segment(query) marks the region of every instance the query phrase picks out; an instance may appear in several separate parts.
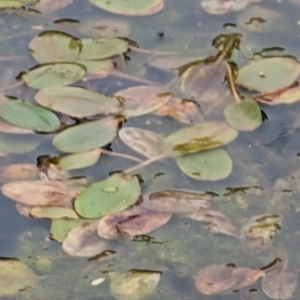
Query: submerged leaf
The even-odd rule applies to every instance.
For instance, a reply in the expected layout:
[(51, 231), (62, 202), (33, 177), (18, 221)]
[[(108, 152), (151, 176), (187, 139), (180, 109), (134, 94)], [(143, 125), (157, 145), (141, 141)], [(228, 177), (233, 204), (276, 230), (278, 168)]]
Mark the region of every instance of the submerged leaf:
[(286, 57), (270, 57), (259, 60), (253, 61), (239, 69), (238, 75), (236, 79), (236, 83), (250, 90), (257, 91), (263, 93), (271, 93), (288, 87), (294, 83), (300, 74), (300, 64), (296, 60)]
[(160, 272), (151, 271), (143, 270), (131, 270), (126, 274), (118, 275), (114, 276), (111, 281), (110, 288), (111, 293), (116, 299), (121, 300), (139, 300), (144, 298), (150, 295), (155, 292), (156, 287), (158, 284), (161, 276)]
[(108, 2), (107, 0), (89, 0), (90, 2), (104, 10), (114, 13), (123, 15), (134, 16), (138, 16), (151, 15), (156, 13), (160, 11), (164, 6), (164, 0), (145, 0), (142, 2), (138, 0), (129, 0), (125, 2), (122, 0), (116, 0), (112, 2)]
[(0, 259), (0, 297), (8, 297), (13, 296), (19, 294), (21, 290), (25, 289), (25, 288), (34, 286), (38, 280), (38, 276), (27, 266), (17, 259), (11, 258), (5, 259)]
[(111, 142), (115, 137), (117, 133), (118, 121), (116, 118), (110, 117), (106, 117), (99, 120), (85, 123), (67, 129), (55, 136), (52, 142), (53, 146), (57, 149), (63, 152), (82, 152), (87, 151), (104, 146)]
[(38, 205), (43, 206), (55, 205), (56, 206), (71, 206), (71, 201), (77, 196), (78, 192), (72, 188), (63, 183), (59, 181), (15, 181), (3, 185), (1, 189), (2, 193), (7, 197), (18, 202), (29, 205), (34, 206)]
[(87, 222), (82, 225), (74, 228), (68, 233), (62, 244), (63, 250), (67, 253), (72, 256), (83, 257), (92, 257), (102, 252), (106, 249), (107, 245), (106, 241), (100, 238), (97, 233), (97, 222)]
[(106, 216), (101, 219), (98, 224), (98, 232), (99, 236), (108, 239), (117, 239), (120, 233), (120, 232), (133, 237), (137, 235), (141, 235), (146, 234), (162, 226), (167, 223), (170, 219), (172, 215), (170, 213), (160, 212), (156, 212), (145, 209), (139, 206), (132, 207), (132, 209), (117, 213)]
[(208, 194), (194, 191), (184, 190), (164, 190), (166, 191), (161, 191), (148, 195), (144, 195), (142, 203), (140, 204), (141, 206), (151, 210), (163, 212), (178, 213), (185, 213), (190, 212), (204, 208), (208, 208), (211, 204), (212, 200), (212, 196)]
[(215, 181), (227, 178), (231, 173), (233, 168), (233, 164), (231, 159), (225, 150), (221, 149), (213, 149), (211, 150), (204, 151), (197, 153), (191, 154), (178, 157), (176, 159), (177, 164), (181, 171), (188, 176), (198, 180), (209, 181)]
[(169, 135), (163, 141), (163, 152), (171, 156), (177, 156), (220, 147), (229, 143), (237, 137), (238, 133), (235, 129), (231, 128), (224, 122), (209, 122), (197, 124), (193, 126), (184, 128)]
[(257, 129), (261, 125), (262, 121), (262, 114), (260, 108), (255, 100), (251, 99), (252, 98), (248, 98), (243, 100), (239, 103), (234, 103), (230, 104), (226, 107), (224, 111), (224, 115), (228, 124), (234, 128), (238, 130), (245, 131), (253, 131)]
[(50, 63), (39, 65), (33, 68), (29, 69), (29, 71), (20, 74), (19, 78), (30, 87), (37, 89), (41, 89), (52, 86), (62, 86), (71, 84), (76, 82), (82, 78), (86, 72), (86, 68), (82, 65), (77, 63), (65, 62), (60, 62), (58, 63)]
[(157, 86), (139, 86), (135, 87), (130, 87), (115, 93), (115, 96), (120, 98), (124, 105), (124, 109), (121, 114), (128, 118), (134, 116), (138, 116), (150, 113), (156, 110), (166, 104), (172, 97), (172, 93), (166, 92), (165, 93), (164, 88)]
[(114, 97), (110, 97), (79, 87), (68, 87), (65, 86), (61, 87), (51, 87), (43, 89), (36, 93), (35, 99), (39, 104), (48, 108), (68, 115), (74, 117), (79, 118), (88, 117), (100, 114), (117, 114), (121, 112), (122, 106), (118, 99)]
[(22, 100), (12, 99), (4, 96), (0, 96), (0, 117), (12, 124), (21, 127), (37, 131), (44, 132), (51, 132), (56, 130), (61, 126), (60, 121), (56, 115), (50, 111), (39, 106), (33, 105), (32, 104)]
[(122, 141), (129, 147), (135, 151), (147, 157), (153, 157), (157, 156), (161, 154), (162, 136), (155, 132), (143, 129), (132, 127), (123, 127), (119, 132), (119, 136)]
[(121, 211), (134, 204), (140, 195), (140, 185), (136, 176), (128, 177), (120, 173), (116, 173), (103, 180), (95, 183), (88, 188), (76, 199), (74, 204), (76, 212), (83, 217), (88, 218), (96, 218)]

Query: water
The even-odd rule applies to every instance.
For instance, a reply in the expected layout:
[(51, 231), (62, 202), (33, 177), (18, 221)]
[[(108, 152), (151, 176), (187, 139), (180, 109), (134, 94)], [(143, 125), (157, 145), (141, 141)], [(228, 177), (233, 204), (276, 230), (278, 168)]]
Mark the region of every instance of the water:
[[(132, 241), (126, 239), (110, 242), (111, 255), (102, 260), (88, 262), (87, 258), (71, 257), (63, 252), (60, 243), (49, 239), (50, 221), (23, 217), (16, 211), (14, 202), (1, 195), (0, 226), (0, 257), (16, 257), (33, 269), (41, 278), (34, 286), (25, 288), (11, 298), (4, 295), (3, 299), (113, 299), (109, 285), (112, 272), (121, 274), (133, 269), (162, 272), (159, 284), (146, 299), (208, 299), (194, 287), (194, 277), (200, 269), (212, 264), (222, 264), (233, 263), (237, 266), (258, 269), (273, 261), (275, 257), (288, 258), (291, 271), (299, 268), (299, 173), (298, 169), (300, 148), (298, 123), (299, 103), (291, 105), (268, 106), (260, 105), (266, 117), (261, 126), (253, 132), (240, 132), (238, 139), (224, 147), (233, 160), (233, 171), (226, 179), (215, 181), (197, 181), (186, 176), (181, 172), (173, 159), (164, 159), (137, 171), (143, 179), (142, 193), (153, 193), (159, 190), (176, 189), (188, 189), (216, 193), (214, 209), (225, 214), (237, 228), (242, 228), (254, 215), (275, 214), (281, 215), (282, 227), (266, 246), (249, 244), (233, 237), (212, 232), (205, 224), (176, 215), (163, 227), (146, 235), (135, 237)], [(256, 9), (254, 4), (238, 12), (222, 15), (209, 15), (202, 10), (198, 1), (166, 1), (164, 9), (160, 13), (145, 17), (129, 17), (110, 14), (85, 1), (74, 0), (71, 5), (50, 14), (39, 14), (31, 10), (1, 11), (0, 50), (1, 88), (5, 89), (4, 94), (24, 99), (34, 104), (35, 90), (24, 85), (13, 88), (6, 87), (16, 83), (15, 78), (20, 72), (25, 71), (37, 64), (28, 51), (28, 44), (35, 36), (46, 30), (58, 30), (80, 38), (86, 37), (83, 27), (100, 20), (110, 20), (127, 25), (130, 31), (125, 36), (139, 45), (142, 50), (126, 52), (127, 60), (118, 67), (123, 73), (166, 85), (176, 77), (176, 73), (163, 70), (150, 65), (154, 58), (160, 57), (159, 52), (180, 52), (184, 57), (205, 58), (217, 53), (212, 46), (212, 40), (221, 34), (242, 33), (240, 51), (234, 51), (232, 58), (238, 65), (244, 65), (250, 57), (266, 48), (271, 48), (265, 55), (292, 55), (299, 59), (298, 11), (300, 6), (294, 1), (263, 0)], [(38, 148), (23, 154), (10, 154), (0, 158), (0, 166), (15, 164), (35, 164), (38, 157), (47, 154), (52, 156), (61, 155), (51, 144), (53, 134), (34, 134), (24, 138), (39, 142)], [(86, 176), (90, 182), (102, 180), (112, 172), (133, 167), (135, 162), (118, 157), (104, 155), (96, 164), (88, 168), (71, 171), (71, 176)], [(149, 114), (128, 120), (123, 126), (134, 126), (158, 132), (165, 136), (187, 125), (172, 119)], [(94, 80), (82, 81), (75, 84), (108, 95), (130, 86), (140, 85), (133, 80), (110, 76)], [(260, 279), (239, 292), (209, 296), (213, 299), (269, 299), (262, 291)], [(110, 147), (113, 151), (145, 159), (116, 138)], [(224, 115), (216, 108), (204, 121), (221, 120)], [(251, 16), (266, 19), (266, 23), (253, 22), (244, 26)], [(100, 277), (107, 279), (97, 287), (91, 285), (92, 281)], [(176, 85), (173, 91), (178, 97), (185, 98)], [(73, 120), (60, 114), (61, 120), (71, 124)], [(300, 293), (298, 288), (293, 298), (298, 299)], [(55, 22), (64, 18), (66, 22)], [(200, 109), (206, 110), (205, 103)], [(91, 35), (98, 33), (92, 30)]]

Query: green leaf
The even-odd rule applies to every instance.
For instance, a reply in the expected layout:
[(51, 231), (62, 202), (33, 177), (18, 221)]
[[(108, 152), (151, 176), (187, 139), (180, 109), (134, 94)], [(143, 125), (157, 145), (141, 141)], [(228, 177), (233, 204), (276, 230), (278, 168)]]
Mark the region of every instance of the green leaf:
[(22, 80), (26, 84), (30, 87), (37, 89), (41, 89), (52, 86), (60, 86), (69, 85), (76, 82), (81, 79), (84, 75), (86, 71), (85, 66), (76, 63), (66, 62), (62, 62), (58, 63), (51, 63), (39, 65), (35, 67), (24, 73), (21, 73), (18, 78)]
[(52, 239), (57, 241), (59, 242), (63, 242), (69, 232), (74, 228), (82, 225), (87, 222), (87, 220), (81, 219), (53, 219), (51, 223), (50, 235)]
[(236, 130), (230, 127), (224, 122), (208, 122), (206, 123), (202, 123), (189, 127), (184, 128), (176, 132), (171, 134), (164, 139), (163, 144), (163, 153), (169, 156), (178, 156), (182, 155), (215, 148), (220, 147), (229, 143), (233, 141), (237, 137), (238, 133)]
[(245, 131), (253, 131), (257, 129), (261, 125), (262, 121), (262, 114), (259, 106), (256, 101), (250, 98), (242, 100), (239, 104), (235, 103), (230, 104), (226, 107), (224, 111), (224, 115), (228, 124), (234, 128), (238, 130)]
[(104, 59), (109, 58), (116, 55), (119, 55), (126, 52), (128, 48), (128, 42), (120, 39), (106, 38), (99, 38), (97, 39), (83, 39), (81, 40), (83, 45), (83, 47), (79, 57), (80, 60), (89, 60)]
[(77, 125), (73, 127), (67, 129), (56, 135), (52, 142), (53, 146), (60, 151), (65, 152), (83, 152), (87, 151), (104, 146), (111, 142), (115, 137), (117, 133), (118, 125), (118, 120), (112, 117), (106, 117), (99, 120)]
[(7, 297), (17, 295), (16, 297), (19, 298), (20, 294), (20, 291), (28, 287), (32, 287), (36, 284), (38, 280), (38, 276), (27, 266), (17, 259), (11, 258), (5, 259), (0, 259), (0, 297)]
[(42, 132), (49, 132), (57, 130), (60, 126), (60, 121), (56, 115), (50, 111), (39, 106), (33, 105), (25, 101), (21, 100), (11, 99), (4, 96), (0, 96), (0, 117), (13, 125)]
[(101, 149), (95, 149), (90, 151), (78, 153), (67, 155), (59, 159), (59, 166), (64, 169), (67, 170), (72, 170), (84, 168), (96, 164), (99, 159), (101, 155)]
[(40, 34), (31, 40), (29, 46), (29, 50), (34, 58), (38, 63), (61, 62), (74, 61), (78, 58), (82, 48), (82, 44), (80, 40), (66, 33), (58, 31), (45, 31)]
[(286, 57), (272, 57), (259, 60), (253, 61), (244, 66), (239, 70), (238, 75), (236, 79), (236, 84), (240, 85), (250, 90), (257, 91), (263, 93), (271, 93), (288, 87), (294, 83), (300, 74), (300, 64), (296, 60)]
[(193, 154), (183, 156), (176, 159), (177, 164), (181, 171), (188, 176), (198, 180), (209, 181), (215, 181), (219, 180), (224, 179), (230, 175), (232, 171), (233, 166), (232, 161), (230, 157), (225, 150), (221, 149), (215, 149), (213, 150), (205, 151)]
[(98, 218), (102, 216), (122, 211), (137, 201), (141, 191), (139, 182), (136, 176), (129, 177), (125, 177), (125, 175), (118, 173), (116, 173), (99, 182), (93, 184), (82, 193), (75, 201), (74, 206), (78, 214), (86, 218)]
[(110, 97), (79, 87), (67, 87), (64, 86), (60, 87), (51, 87), (43, 89), (36, 93), (35, 100), (41, 105), (56, 111), (66, 114), (70, 116), (79, 118), (88, 117), (100, 114), (117, 114), (121, 112), (122, 106), (119, 100), (115, 97)]
[(122, 0), (109, 1), (105, 0), (89, 0), (90, 2), (104, 10), (114, 13), (123, 15), (136, 16), (151, 15), (156, 13), (160, 11), (164, 6), (164, 0), (142, 0), (144, 1), (136, 0), (129, 0), (125, 2)]
[(119, 137), (127, 146), (131, 148), (135, 151), (147, 157), (153, 157), (157, 156), (161, 154), (161, 149), (163, 138), (158, 133), (147, 130), (142, 129), (133, 127), (123, 127), (119, 132)]
[(15, 9), (20, 8), (25, 5), (28, 5), (36, 3), (39, 0), (1, 0), (0, 3), (0, 9), (10, 8), (14, 8)]

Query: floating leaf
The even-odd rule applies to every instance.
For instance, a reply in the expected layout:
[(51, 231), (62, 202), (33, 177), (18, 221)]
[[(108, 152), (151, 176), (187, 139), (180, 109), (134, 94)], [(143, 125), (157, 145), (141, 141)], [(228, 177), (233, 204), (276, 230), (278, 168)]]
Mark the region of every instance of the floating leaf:
[(57, 241), (59, 242), (63, 242), (69, 232), (74, 228), (82, 225), (86, 223), (87, 221), (88, 220), (80, 219), (53, 219), (51, 223), (50, 235), (52, 239)]
[(142, 270), (132, 270), (127, 273), (120, 275), (116, 275), (111, 279), (110, 289), (111, 293), (116, 299), (121, 300), (139, 300), (144, 298), (154, 293), (157, 286), (159, 282), (161, 276), (161, 272)]
[(209, 194), (194, 191), (174, 190), (166, 190), (164, 191), (156, 192), (152, 194), (143, 196), (143, 200), (141, 206), (151, 210), (163, 212), (178, 213), (184, 213), (194, 211), (201, 209), (206, 208), (210, 206), (212, 201), (212, 196)]
[[(216, 101), (220, 101), (224, 96), (228, 90), (228, 86), (224, 84), (224, 79), (226, 75), (226, 67), (224, 62), (220, 62), (216, 62), (208, 63), (200, 62), (193, 64), (189, 67), (183, 71), (181, 84), (181, 88), (184, 93), (189, 97), (194, 97), (197, 102), (199, 103)], [(184, 68), (185, 66), (181, 67)]]
[(119, 55), (126, 52), (128, 48), (128, 42), (124, 40), (120, 39), (108, 38), (100, 38), (96, 39), (82, 39), (82, 46), (83, 44), (82, 50), (79, 57), (80, 60), (89, 60), (104, 59), (112, 57), (116, 55)]
[(242, 10), (247, 7), (250, 3), (255, 2), (259, 2), (262, 0), (225, 0), (227, 1), (221, 0), (203, 0), (201, 3), (202, 8), (208, 13), (214, 15), (225, 14)]
[(118, 99), (114, 97), (110, 97), (79, 87), (69, 87), (64, 86), (60, 87), (51, 87), (43, 89), (36, 93), (35, 99), (39, 104), (48, 108), (68, 115), (74, 117), (79, 118), (88, 117), (100, 114), (118, 114), (122, 109), (121, 104)]
[(33, 8), (43, 13), (50, 13), (61, 9), (73, 3), (73, 0), (61, 0), (57, 1), (49, 0), (39, 0), (39, 2)]
[(82, 48), (82, 44), (80, 40), (66, 33), (58, 31), (45, 31), (40, 34), (31, 40), (29, 46), (29, 50), (34, 58), (38, 63), (61, 62), (74, 61), (78, 58)]
[(172, 93), (165, 92), (163, 88), (158, 86), (138, 86), (136, 87), (130, 87), (115, 93), (115, 96), (120, 97), (124, 105), (124, 109), (122, 113), (125, 117), (129, 118), (130, 117), (143, 115), (154, 111), (166, 104), (172, 97)]
[(33, 138), (29, 138), (28, 135), (11, 134), (1, 133), (0, 134), (0, 152), (7, 153), (9, 153), (20, 154), (29, 152), (33, 150), (39, 145), (39, 141), (34, 140)]
[(197, 153), (182, 156), (176, 158), (177, 164), (181, 171), (188, 176), (198, 180), (202, 180), (215, 181), (227, 178), (231, 174), (233, 166), (232, 160), (225, 150), (221, 149), (214, 149), (212, 150), (204, 151)]
[(64, 169), (67, 170), (71, 170), (84, 168), (95, 164), (99, 159), (101, 155), (101, 149), (95, 149), (90, 151), (72, 154), (64, 156), (59, 159), (59, 166)]
[(60, 219), (64, 218), (71, 219), (77, 219), (79, 218), (75, 211), (71, 208), (70, 207), (52, 206), (36, 206), (30, 210), (30, 215), (31, 217), (43, 219), (43, 218), (50, 219)]
[(237, 137), (238, 133), (235, 129), (230, 128), (225, 122), (209, 122), (197, 124), (193, 126), (184, 128), (171, 134), (164, 139), (163, 144), (163, 152), (171, 156), (177, 156), (215, 148), (220, 147), (229, 143)]
[(5, 121), (0, 119), (0, 132), (2, 132), (14, 134), (33, 134), (34, 132), (35, 131), (31, 130), (15, 126)]
[(99, 182), (93, 184), (82, 193), (75, 201), (75, 208), (78, 214), (86, 218), (95, 218), (122, 211), (135, 203), (140, 195), (140, 187), (139, 182), (136, 176), (126, 177), (122, 174), (116, 173)]
[(17, 259), (11, 258), (2, 258), (0, 261), (0, 297), (8, 297), (13, 296), (20, 293), (20, 291), (26, 288), (34, 286), (38, 280), (38, 278), (34, 271)]
[(198, 105), (192, 101), (186, 100), (181, 100), (176, 98), (172, 98), (164, 105), (157, 110), (153, 112), (153, 114), (161, 116), (165, 116), (173, 118), (181, 122), (186, 123), (198, 122), (201, 121), (201, 117)]
[(114, 62), (109, 60), (99, 61), (95, 61), (79, 60), (78, 63), (83, 65), (86, 67), (87, 71), (87, 73), (98, 76), (96, 77), (98, 78), (105, 77), (111, 74), (112, 70), (116, 67), (115, 66)]
[(17, 126), (42, 132), (49, 132), (57, 130), (60, 126), (60, 121), (56, 115), (50, 111), (39, 106), (33, 105), (32, 104), (22, 100), (11, 99), (4, 96), (0, 96), (0, 117), (12, 124)]
[(250, 90), (257, 91), (263, 93), (271, 93), (288, 87), (294, 83), (300, 74), (300, 64), (296, 60), (286, 57), (272, 57), (259, 60), (253, 61), (239, 69), (238, 75), (236, 79), (236, 83)]
[(147, 157), (153, 157), (157, 156), (161, 154), (162, 136), (155, 132), (138, 128), (132, 127), (123, 127), (119, 132), (119, 137), (127, 146), (131, 148), (135, 151)]
[(265, 294), (272, 299), (276, 299), (274, 300), (280, 299), (284, 300), (293, 298), (293, 294), (296, 292), (297, 288), (297, 274), (296, 274), (292, 272), (282, 270), (278, 271), (275, 270), (270, 272), (266, 274), (262, 281), (262, 288)]
[(233, 237), (238, 237), (238, 232), (237, 228), (233, 225), (230, 219), (222, 213), (218, 211), (212, 210), (202, 209), (204, 210), (200, 210), (184, 214), (184, 216), (190, 219), (198, 221), (206, 222), (210, 224), (210, 228), (212, 232), (218, 233), (222, 233), (228, 235), (235, 236)]
[(1, 0), (0, 3), (0, 9), (12, 8), (15, 9), (20, 8), (25, 5), (28, 5), (36, 3), (39, 0)]
[(9, 198), (18, 202), (29, 205), (34, 206), (38, 205), (45, 206), (53, 205), (56, 206), (71, 206), (71, 201), (77, 196), (78, 192), (72, 188), (69, 187), (65, 184), (59, 181), (14, 181), (6, 184), (2, 186), (1, 190), (4, 195)]
[(259, 278), (264, 276), (265, 272), (260, 270), (256, 270), (248, 268), (237, 268), (231, 264), (226, 265), (222, 265), (214, 264), (201, 269), (198, 273), (196, 277), (195, 284), (198, 291), (203, 294), (208, 295), (214, 295), (232, 291), (237, 290), (250, 285), (257, 281)]
[(39, 178), (38, 173), (38, 168), (33, 164), (11, 164), (13, 165), (8, 165), (0, 167), (0, 181), (5, 181), (24, 180), (32, 180), (37, 179)]
[(54, 147), (59, 150), (63, 152), (82, 152), (87, 151), (104, 146), (111, 142), (115, 137), (117, 133), (118, 120), (112, 117), (107, 117), (99, 120), (78, 125), (67, 129), (56, 135), (52, 142)]
[(248, 98), (243, 100), (239, 103), (234, 103), (230, 104), (225, 108), (224, 113), (225, 118), (229, 125), (238, 130), (245, 131), (253, 131), (257, 129), (261, 125), (262, 121), (262, 114), (260, 108), (255, 100), (251, 99), (252, 98)]
[(98, 224), (98, 232), (99, 236), (108, 239), (117, 239), (120, 233), (120, 232), (133, 237), (137, 235), (141, 235), (146, 234), (162, 226), (167, 223), (170, 219), (172, 215), (170, 213), (162, 212), (156, 212), (148, 210), (138, 206), (132, 207), (132, 209), (117, 213), (106, 216), (101, 219)]
[(76, 82), (81, 79), (84, 75), (86, 71), (85, 67), (81, 64), (68, 62), (60, 62), (58, 63), (51, 63), (39, 65), (30, 69), (25, 73), (21, 73), (17, 79), (20, 79), (30, 87), (37, 89), (41, 89), (52, 86), (62, 86), (71, 84)]
[(121, 0), (117, 0), (112, 2), (108, 2), (105, 0), (88, 0), (93, 4), (99, 7), (104, 10), (114, 13), (123, 15), (134, 16), (138, 16), (151, 15), (156, 13), (160, 11), (164, 6), (164, 0), (144, 0), (142, 3), (138, 0), (130, 0), (125, 2)]
[(74, 228), (68, 233), (62, 244), (63, 250), (67, 253), (72, 256), (83, 257), (91, 257), (96, 255), (102, 252), (106, 249), (107, 245), (106, 241), (100, 238), (97, 233), (97, 222), (87, 222), (82, 225)]

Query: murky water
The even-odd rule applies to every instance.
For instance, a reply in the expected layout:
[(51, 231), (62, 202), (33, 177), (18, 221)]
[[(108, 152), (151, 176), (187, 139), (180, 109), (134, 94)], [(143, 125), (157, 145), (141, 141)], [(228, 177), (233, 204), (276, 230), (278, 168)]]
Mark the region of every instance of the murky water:
[[(277, 257), (288, 258), (290, 269), (297, 272), (300, 268), (299, 178), (300, 126), (299, 119), (300, 105), (296, 104), (272, 106), (260, 105), (265, 117), (259, 128), (252, 132), (240, 132), (238, 138), (224, 147), (232, 159), (234, 169), (227, 178), (215, 181), (205, 181), (192, 179), (181, 172), (172, 158), (163, 159), (137, 171), (143, 179), (142, 194), (150, 194), (160, 190), (178, 189), (202, 191), (214, 194), (214, 210), (223, 212), (237, 229), (243, 228), (253, 216), (269, 214), (281, 216), (281, 223), (272, 237), (261, 242), (233, 237), (225, 229), (225, 234), (213, 232), (208, 224), (189, 219), (177, 214), (164, 226), (146, 235), (136, 236), (133, 240), (121, 239), (110, 243), (110, 250), (115, 254), (100, 260), (89, 261), (85, 258), (71, 257), (63, 252), (60, 243), (49, 239), (50, 221), (21, 216), (16, 210), (14, 202), (1, 195), (0, 224), (0, 257), (16, 257), (33, 269), (41, 277), (34, 287), (26, 287), (8, 299), (114, 299), (110, 290), (108, 275), (112, 272), (123, 273), (133, 269), (159, 271), (162, 275), (155, 291), (149, 295), (145, 299), (248, 299), (269, 299), (262, 290), (260, 279), (249, 286), (228, 294), (206, 296), (195, 290), (194, 279), (198, 270), (209, 265), (233, 263), (237, 266), (258, 269), (270, 263)], [(242, 33), (240, 48), (233, 53), (231, 59), (240, 66), (245, 65), (250, 58), (266, 49), (265, 56), (290, 55), (299, 59), (299, 15), (300, 5), (295, 1), (283, 0), (281, 4), (273, 0), (265, 0), (237, 12), (221, 15), (209, 15), (201, 8), (199, 0), (182, 1), (166, 0), (164, 9), (157, 14), (141, 17), (128, 17), (103, 11), (85, 0), (75, 0), (71, 5), (51, 13), (38, 13), (31, 9), (1, 11), (0, 47), (0, 88), (5, 95), (17, 97), (34, 103), (35, 90), (24, 85), (8, 88), (17, 82), (14, 77), (37, 64), (28, 51), (28, 43), (43, 31), (55, 30), (64, 32), (79, 38), (98, 37), (98, 29), (91, 29), (96, 22), (109, 20), (114, 24), (122, 24), (127, 32), (120, 35), (138, 44), (140, 49), (126, 52), (126, 60), (122, 60), (117, 69), (132, 78), (111, 76), (80, 81), (75, 84), (107, 95), (111, 95), (128, 87), (140, 85), (138, 79), (142, 78), (166, 86), (173, 80), (178, 78), (177, 72), (162, 69), (152, 64), (155, 59), (180, 54), (183, 58), (192, 57), (190, 62), (198, 58), (203, 59), (217, 54), (211, 42), (221, 34)], [(36, 159), (42, 155), (58, 156), (62, 154), (51, 145), (54, 134), (35, 134), (24, 138), (40, 144), (34, 150), (21, 154), (10, 153), (0, 158), (0, 166), (15, 164), (36, 164)], [(86, 176), (90, 183), (106, 178), (111, 172), (125, 170), (134, 166), (135, 162), (118, 157), (104, 155), (96, 164), (88, 168), (71, 171), (69, 177)], [(154, 131), (166, 136), (188, 125), (170, 118), (146, 114), (126, 121), (122, 127), (137, 127)], [(224, 119), (220, 106), (205, 106), (200, 103), (200, 112), (204, 111), (202, 121), (216, 121)], [(111, 151), (141, 158), (117, 137), (110, 145)], [(180, 87), (175, 85), (172, 91), (179, 98), (192, 98), (180, 92)], [(100, 277), (107, 278), (100, 286), (92, 286), (91, 282)], [(59, 113), (61, 121), (71, 124), (75, 121)], [(298, 299), (300, 292), (298, 287), (293, 298)], [(133, 295), (129, 300), (142, 299), (137, 295)], [(252, 95), (248, 91), (241, 89), (243, 95)], [(264, 23), (250, 18), (260, 17)], [(227, 225), (222, 223), (220, 229)]]

